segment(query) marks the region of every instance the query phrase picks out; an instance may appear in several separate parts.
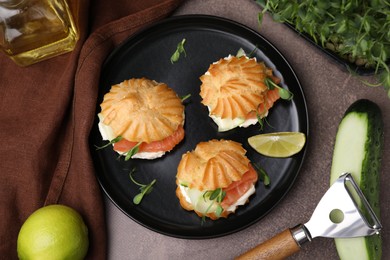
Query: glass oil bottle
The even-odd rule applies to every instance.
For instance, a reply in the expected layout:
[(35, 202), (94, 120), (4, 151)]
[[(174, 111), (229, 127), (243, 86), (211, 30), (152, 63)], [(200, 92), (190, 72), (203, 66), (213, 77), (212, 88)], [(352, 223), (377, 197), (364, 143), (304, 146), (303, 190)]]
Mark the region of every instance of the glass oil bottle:
[(20, 66), (26, 66), (73, 50), (79, 37), (77, 28), (72, 13), (66, 0), (0, 0), (0, 49)]

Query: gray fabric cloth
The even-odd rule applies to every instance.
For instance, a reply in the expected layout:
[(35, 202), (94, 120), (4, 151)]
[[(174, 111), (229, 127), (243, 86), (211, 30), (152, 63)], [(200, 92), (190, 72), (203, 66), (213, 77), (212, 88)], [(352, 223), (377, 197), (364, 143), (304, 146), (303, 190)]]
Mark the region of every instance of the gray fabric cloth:
[[(261, 8), (253, 1), (244, 0), (187, 0), (177, 11), (175, 15), (192, 14), (208, 14), (228, 18), (239, 22), (259, 32), (278, 48), (291, 64), (300, 80), (305, 92), (309, 112), (310, 126), (309, 144), (306, 159), (298, 177), (292, 188), (281, 202), (263, 219), (246, 229), (237, 233), (219, 238), (204, 240), (190, 240), (178, 239), (162, 235), (149, 230), (136, 223), (127, 217), (107, 199), (106, 203), (109, 240), (109, 259), (231, 259), (250, 249), (259, 243), (288, 228), (309, 220), (311, 214), (318, 202), (329, 186), (329, 174), (336, 131), (341, 118), (348, 106), (358, 99), (365, 98), (372, 100), (382, 108), (385, 125), (385, 144), (383, 154), (381, 182), (381, 207), (382, 223), (384, 227), (383, 238), (383, 259), (390, 259), (390, 238), (387, 229), (390, 225), (390, 189), (386, 188), (389, 181), (390, 161), (385, 159), (390, 153), (390, 101), (383, 88), (371, 88), (364, 85), (323, 53), (285, 26), (274, 22), (267, 15), (260, 31), (258, 27), (257, 15)], [(299, 253), (291, 257), (291, 259), (339, 259), (332, 239), (316, 238), (313, 242), (306, 244)]]

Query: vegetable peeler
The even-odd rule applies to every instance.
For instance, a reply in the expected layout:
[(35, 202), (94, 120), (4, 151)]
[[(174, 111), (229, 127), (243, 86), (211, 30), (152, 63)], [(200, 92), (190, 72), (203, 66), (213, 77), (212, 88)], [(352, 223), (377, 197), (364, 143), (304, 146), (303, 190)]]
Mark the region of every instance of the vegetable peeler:
[(283, 259), (299, 251), (300, 247), (305, 243), (316, 237), (339, 238), (349, 238), (354, 237), (367, 236), (379, 233), (382, 227), (380, 222), (367, 200), (350, 173), (345, 173), (336, 180), (321, 199), (308, 222), (304, 224), (300, 224), (293, 228), (287, 229), (238, 257), (237, 260), (261, 259)]

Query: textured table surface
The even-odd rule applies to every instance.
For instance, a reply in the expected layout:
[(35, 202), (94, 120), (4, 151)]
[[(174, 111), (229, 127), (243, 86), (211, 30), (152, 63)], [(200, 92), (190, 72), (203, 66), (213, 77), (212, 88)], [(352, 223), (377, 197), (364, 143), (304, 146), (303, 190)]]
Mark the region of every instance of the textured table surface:
[[(385, 184), (389, 181), (390, 163), (386, 158), (390, 153), (390, 101), (382, 88), (373, 88), (367, 87), (328, 57), (285, 26), (274, 22), (266, 15), (262, 28), (258, 28), (257, 15), (261, 9), (254, 1), (244, 0), (187, 0), (173, 15), (194, 14), (206, 14), (224, 17), (241, 23), (259, 32), (281, 51), (294, 69), (301, 83), (305, 93), (309, 112), (310, 128), (309, 144), (305, 161), (296, 181), (291, 189), (281, 202), (265, 217), (250, 227), (236, 233), (219, 238), (202, 240), (189, 240), (173, 238), (156, 233), (145, 228), (131, 220), (106, 199), (106, 207), (109, 241), (109, 259), (231, 259), (287, 228), (307, 221), (318, 202), (329, 186), (329, 176), (335, 135), (341, 118), (348, 106), (358, 99), (365, 98), (372, 100), (381, 107), (385, 124), (385, 144), (383, 154), (381, 177), (381, 216), (383, 227), (383, 259), (390, 259), (390, 237), (387, 230), (390, 225), (390, 191)], [(291, 259), (338, 259), (334, 244), (332, 239), (318, 238), (305, 245), (299, 253), (291, 257)]]

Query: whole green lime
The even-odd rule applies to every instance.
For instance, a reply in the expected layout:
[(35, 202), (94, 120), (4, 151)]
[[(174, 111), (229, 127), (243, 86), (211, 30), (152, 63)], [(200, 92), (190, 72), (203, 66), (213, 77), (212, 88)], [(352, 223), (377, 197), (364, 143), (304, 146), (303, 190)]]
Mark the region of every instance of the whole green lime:
[(59, 259), (63, 260), (68, 259), (76, 260), (80, 259), (84, 259), (87, 253), (89, 244), (88, 233), (88, 229), (79, 213), (70, 207), (62, 205), (50, 205), (41, 208), (32, 213), (23, 224), (19, 233), (17, 243), (17, 251), (19, 259), (48, 259), (55, 260)]

